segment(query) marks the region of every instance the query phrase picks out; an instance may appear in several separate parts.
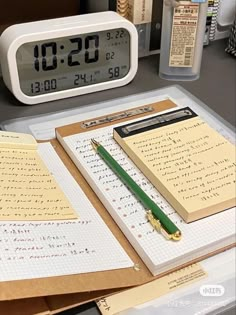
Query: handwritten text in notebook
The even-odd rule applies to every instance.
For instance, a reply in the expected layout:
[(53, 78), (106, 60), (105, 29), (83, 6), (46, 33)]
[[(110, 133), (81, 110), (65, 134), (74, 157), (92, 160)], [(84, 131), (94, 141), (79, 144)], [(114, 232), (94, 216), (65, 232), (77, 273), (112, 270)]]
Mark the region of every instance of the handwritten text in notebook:
[(1, 149), (0, 147), (0, 172), (1, 176), (0, 181), (0, 220), (40, 220), (63, 219), (68, 219), (77, 218), (71, 206), (58, 186), (56, 182), (49, 172), (43, 164), (36, 151), (32, 150), (23, 150)]
[[(167, 115), (158, 115), (152, 119), (147, 119), (135, 124), (124, 125), (114, 129), (114, 138), (134, 162), (143, 172), (182, 217), (188, 222), (196, 220), (229, 208), (235, 206), (235, 178), (236, 174), (235, 153), (235, 146), (227, 140), (212, 128), (204, 121), (189, 109), (182, 109), (171, 112), (167, 122), (165, 119)], [(179, 121), (180, 115), (186, 114)]]
[[(225, 213), (220, 213), (216, 216), (212, 216), (187, 225), (182, 219), (147, 179), (128, 157), (113, 138), (113, 128), (119, 124), (103, 128), (99, 128), (93, 131), (84, 132), (67, 136), (60, 140), (75, 163), (98, 196), (135, 249), (139, 254), (153, 274), (158, 274), (179, 264), (180, 261), (184, 262), (199, 256), (199, 251), (201, 251), (201, 255), (206, 254), (214, 248), (218, 248), (218, 241), (220, 241), (234, 236), (234, 224), (232, 223), (235, 218), (234, 208), (229, 210)], [(183, 238), (178, 244), (167, 241), (154, 230), (146, 218), (144, 209), (141, 204), (115, 174), (111, 170), (106, 164), (94, 151), (91, 145), (91, 138), (94, 138), (104, 146), (112, 155), (116, 160), (135, 181), (161, 208), (179, 228), (183, 234)]]
[(133, 263), (108, 228), (64, 165), (50, 144), (49, 143), (39, 144), (39, 153), (46, 165), (57, 181), (70, 201), (74, 209), (80, 213), (80, 220), (70, 220), (38, 221), (5, 221), (0, 222), (0, 281), (5, 281), (47, 277), (92, 272), (123, 268), (132, 267)]
[(0, 131), (0, 220), (37, 220), (74, 219), (78, 217), (75, 212), (70, 203), (41, 159), (37, 151), (38, 142), (30, 135), (26, 134)]

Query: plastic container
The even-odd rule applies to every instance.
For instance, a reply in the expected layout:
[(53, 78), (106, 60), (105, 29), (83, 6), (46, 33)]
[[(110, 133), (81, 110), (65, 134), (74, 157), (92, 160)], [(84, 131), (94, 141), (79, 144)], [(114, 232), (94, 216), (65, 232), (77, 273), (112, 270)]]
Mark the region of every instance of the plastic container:
[(198, 79), (200, 75), (200, 71), (204, 38), (205, 31), (208, 2), (198, 3), (196, 1), (186, 1), (164, 0), (163, 9), (163, 15), (162, 28), (160, 61), (159, 70), (159, 76), (164, 79), (171, 80), (185, 81)]

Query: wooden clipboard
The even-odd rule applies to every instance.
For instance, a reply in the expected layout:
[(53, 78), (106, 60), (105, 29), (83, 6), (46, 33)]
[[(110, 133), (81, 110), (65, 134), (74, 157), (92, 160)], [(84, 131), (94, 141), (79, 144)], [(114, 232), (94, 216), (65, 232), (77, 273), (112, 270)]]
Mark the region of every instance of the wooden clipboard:
[[(19, 301), (12, 301), (19, 299), (32, 300), (28, 298), (42, 297), (43, 302), (41, 302), (38, 313), (35, 311), (28, 314), (41, 314), (40, 311), (45, 302), (48, 308), (48, 314), (55, 314), (60, 311), (74, 307), (126, 288), (143, 284), (165, 275), (180, 268), (184, 267), (218, 253), (234, 246), (234, 244), (221, 249), (172, 269), (155, 277), (153, 276), (121, 231), (105, 208), (72, 161), (57, 140), (55, 139), (50, 141), (59, 156), (67, 168), (78, 183), (109, 228), (135, 264), (138, 268), (131, 268), (107, 271), (81, 274), (36, 279), (0, 282), (0, 301), (7, 301), (11, 300), (11, 303), (18, 305)], [(78, 122), (67, 126), (59, 127), (60, 133), (63, 137), (73, 134), (87, 131)], [(152, 104), (145, 105), (153, 108), (152, 114), (175, 107), (176, 106), (170, 99)], [(89, 130), (114, 124), (114, 122), (107, 122), (98, 126), (92, 126)], [(134, 117), (146, 117), (150, 112), (140, 114)], [(119, 120), (119, 122), (124, 122), (130, 120), (130, 116)], [(8, 302), (0, 302), (0, 310), (2, 305), (7, 305)], [(25, 301), (26, 309), (28, 304)], [(145, 106), (141, 106), (136, 109), (144, 107)]]

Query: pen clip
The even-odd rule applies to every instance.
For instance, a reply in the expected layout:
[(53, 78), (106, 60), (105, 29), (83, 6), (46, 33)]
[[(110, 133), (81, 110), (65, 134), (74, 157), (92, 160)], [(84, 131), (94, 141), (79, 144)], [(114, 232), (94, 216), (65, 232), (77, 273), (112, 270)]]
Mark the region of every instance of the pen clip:
[(166, 239), (171, 240), (169, 239), (178, 240), (181, 238), (181, 234), (178, 230), (175, 234), (172, 234), (168, 233), (164, 227), (161, 224), (160, 220), (156, 219), (152, 213), (152, 211), (151, 210), (147, 210), (146, 213), (146, 215), (149, 221), (153, 227), (155, 229), (160, 233), (161, 233)]

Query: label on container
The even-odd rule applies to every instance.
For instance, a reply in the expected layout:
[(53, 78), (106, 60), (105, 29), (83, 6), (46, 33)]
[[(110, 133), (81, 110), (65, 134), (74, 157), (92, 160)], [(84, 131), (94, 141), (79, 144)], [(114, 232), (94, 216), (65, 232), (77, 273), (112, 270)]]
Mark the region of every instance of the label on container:
[(170, 47), (169, 66), (172, 67), (192, 67), (193, 65), (195, 47), (196, 37), (198, 22), (199, 8), (199, 4), (190, 2), (192, 1), (180, 1), (178, 6), (174, 8), (172, 28), (171, 43)]

